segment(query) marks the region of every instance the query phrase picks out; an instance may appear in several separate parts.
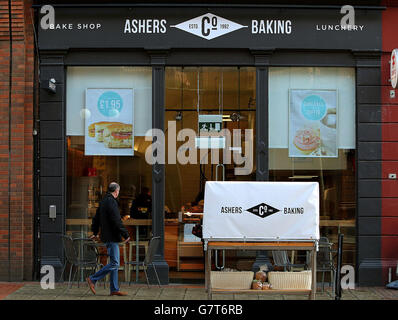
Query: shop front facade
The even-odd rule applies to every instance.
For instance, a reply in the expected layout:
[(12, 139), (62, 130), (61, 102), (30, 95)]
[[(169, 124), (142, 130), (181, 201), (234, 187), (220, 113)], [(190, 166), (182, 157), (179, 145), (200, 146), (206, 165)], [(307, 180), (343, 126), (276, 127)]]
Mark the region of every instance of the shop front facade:
[[(382, 8), (375, 6), (355, 9), (355, 26), (341, 24), (342, 15), (337, 7), (278, 7), (266, 6), (132, 6), (115, 7), (95, 5), (84, 11), (79, 5), (68, 7), (54, 5), (55, 19), (47, 28), (40, 25), (44, 15), (37, 14), (40, 87), (38, 108), (40, 123), (37, 154), (40, 170), (36, 177), (39, 186), (37, 206), (40, 232), (38, 258), (41, 265), (53, 265), (58, 279), (65, 261), (61, 235), (90, 231), (89, 224), (83, 223), (94, 215), (100, 199), (110, 182), (117, 181), (122, 188), (119, 199), (121, 214), (128, 222), (128, 216), (152, 219), (152, 225), (140, 228), (139, 237), (159, 236), (163, 240), (154, 260), (162, 283), (203, 278), (203, 263), (200, 240), (191, 234), (192, 227), (203, 212), (203, 194), (205, 182), (213, 180), (240, 181), (317, 181), (320, 189), (320, 233), (336, 244), (338, 232), (344, 234), (343, 264), (354, 266), (356, 282), (362, 285), (377, 285), (383, 282), (379, 210), (375, 205), (381, 196), (381, 186), (372, 176), (380, 169), (378, 137), (380, 128), (374, 125), (373, 117), (380, 111), (381, 95)], [(202, 129), (212, 125), (231, 133), (233, 147), (198, 148), (201, 142), (197, 137)], [(268, 254), (261, 251), (250, 256), (243, 252), (227, 257), (227, 267), (251, 268)], [(166, 144), (164, 152), (154, 147)], [(195, 147), (186, 145), (191, 137)], [(110, 117), (115, 126), (108, 126)]]

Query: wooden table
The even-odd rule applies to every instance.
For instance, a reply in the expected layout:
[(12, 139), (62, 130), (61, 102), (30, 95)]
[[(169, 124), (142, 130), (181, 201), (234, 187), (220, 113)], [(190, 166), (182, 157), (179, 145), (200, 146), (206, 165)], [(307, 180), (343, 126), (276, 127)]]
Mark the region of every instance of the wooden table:
[(336, 220), (320, 219), (320, 221), (319, 222), (321, 227), (338, 227), (338, 233), (340, 233), (340, 228), (343, 227), (355, 227), (356, 225), (356, 221), (354, 220)]
[[(225, 293), (255, 293), (260, 294), (267, 293), (308, 294), (310, 300), (315, 300), (316, 290), (316, 241), (294, 242), (289, 241), (283, 242), (241, 242), (219, 241), (208, 241), (205, 244), (205, 253), (206, 257), (205, 266), (205, 284), (208, 294), (208, 299), (212, 299), (212, 292)], [(312, 278), (311, 290), (254, 290), (236, 290), (212, 289), (211, 284), (210, 272), (211, 270), (211, 258), (213, 250), (301, 250), (310, 251)]]

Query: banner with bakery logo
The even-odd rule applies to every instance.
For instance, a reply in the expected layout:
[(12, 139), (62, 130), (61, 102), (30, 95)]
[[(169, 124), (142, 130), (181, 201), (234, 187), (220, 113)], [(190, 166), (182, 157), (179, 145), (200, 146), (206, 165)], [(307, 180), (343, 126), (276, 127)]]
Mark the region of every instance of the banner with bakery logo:
[(329, 158), (338, 157), (337, 133), (338, 121), (337, 90), (303, 90), (291, 89), (289, 96), (289, 157), (312, 157)]
[(208, 240), (227, 241), (262, 241), (319, 240), (319, 182), (289, 182), (207, 181), (205, 187), (203, 222), (203, 238)]
[(133, 97), (133, 89), (103, 89), (91, 88), (86, 90), (86, 107), (90, 116), (85, 118), (85, 155), (123, 155), (130, 156), (134, 155), (134, 139), (133, 116), (134, 112)]

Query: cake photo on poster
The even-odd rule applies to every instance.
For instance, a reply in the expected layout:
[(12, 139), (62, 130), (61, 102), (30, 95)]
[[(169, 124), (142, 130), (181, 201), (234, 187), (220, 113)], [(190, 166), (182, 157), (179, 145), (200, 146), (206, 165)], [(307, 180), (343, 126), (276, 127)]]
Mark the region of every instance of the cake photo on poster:
[(289, 157), (338, 157), (337, 142), (337, 114), (337, 90), (303, 90), (291, 89), (289, 95)]
[(134, 155), (133, 113), (133, 89), (86, 89), (86, 107), (90, 113), (90, 117), (85, 118), (85, 155)]

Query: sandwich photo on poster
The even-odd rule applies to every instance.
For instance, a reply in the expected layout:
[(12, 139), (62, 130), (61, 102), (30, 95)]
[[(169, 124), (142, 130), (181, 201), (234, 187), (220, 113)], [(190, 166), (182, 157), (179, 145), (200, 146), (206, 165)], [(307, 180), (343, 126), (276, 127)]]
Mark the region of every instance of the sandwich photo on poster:
[(86, 107), (91, 115), (85, 118), (85, 155), (126, 155), (130, 156), (134, 155), (134, 147), (133, 118), (134, 111), (133, 102), (133, 89), (86, 89)]
[(291, 89), (289, 96), (290, 101), (289, 106), (289, 157), (322, 157), (329, 158), (338, 157), (337, 136), (338, 115), (337, 94), (337, 90), (303, 90)]

